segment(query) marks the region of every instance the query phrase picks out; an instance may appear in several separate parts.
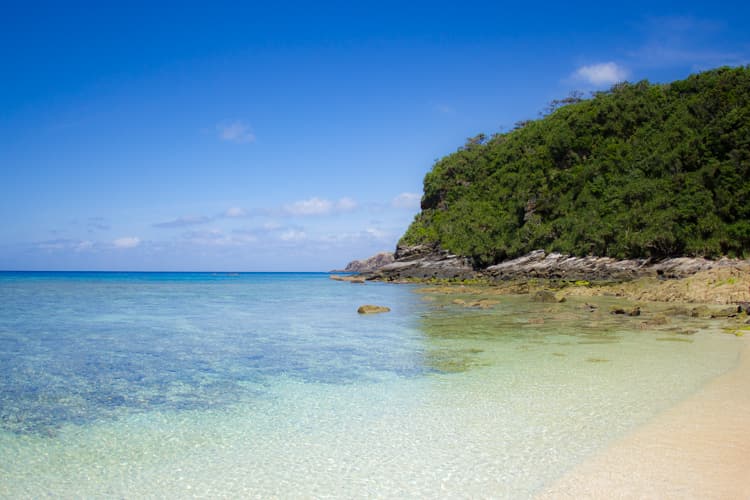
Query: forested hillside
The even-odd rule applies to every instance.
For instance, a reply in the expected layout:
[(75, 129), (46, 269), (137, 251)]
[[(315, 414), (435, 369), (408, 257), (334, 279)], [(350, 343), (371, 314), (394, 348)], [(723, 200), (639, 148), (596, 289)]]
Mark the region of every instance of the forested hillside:
[(471, 258), (479, 268), (538, 249), (580, 255), (610, 256), (619, 258), (680, 256), (742, 256), (750, 254), (750, 67), (712, 69), (669, 84), (623, 83), (586, 99), (570, 98), (552, 105), (559, 106), (542, 119), (520, 123), (514, 131), (487, 137), (480, 135), (470, 140), (456, 152), (437, 161), (424, 180), (423, 208), (400, 241), (400, 245), (434, 244), (443, 249)]

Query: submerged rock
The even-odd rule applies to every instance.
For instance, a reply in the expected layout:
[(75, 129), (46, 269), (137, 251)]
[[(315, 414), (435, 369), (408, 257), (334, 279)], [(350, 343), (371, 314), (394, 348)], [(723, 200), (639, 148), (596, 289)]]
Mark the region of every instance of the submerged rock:
[(707, 306), (701, 305), (693, 308), (690, 312), (690, 316), (696, 318), (710, 318), (712, 314), (711, 310)]
[(365, 283), (365, 278), (361, 276), (355, 275), (354, 276), (348, 275), (339, 275), (333, 274), (328, 277), (333, 280), (361, 284)]
[(389, 312), (390, 308), (385, 306), (371, 305), (363, 305), (358, 308), (357, 312), (360, 314), (372, 314)]
[(631, 317), (640, 316), (641, 313), (640, 306), (635, 306), (633, 309), (627, 310), (621, 307), (614, 307), (610, 309), (610, 314), (619, 315), (626, 315)]
[(726, 308), (719, 310), (715, 310), (711, 312), (710, 317), (713, 318), (729, 318), (736, 317), (738, 313), (737, 314), (737, 309), (733, 307), (728, 307), (730, 308)]
[(563, 302), (564, 298), (560, 299), (552, 292), (548, 290), (541, 290), (532, 295), (531, 299), (533, 302), (550, 303), (554, 303)]

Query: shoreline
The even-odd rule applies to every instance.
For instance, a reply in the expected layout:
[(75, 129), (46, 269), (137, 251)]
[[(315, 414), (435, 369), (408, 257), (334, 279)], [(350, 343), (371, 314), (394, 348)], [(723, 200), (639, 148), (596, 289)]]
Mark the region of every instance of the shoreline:
[(363, 265), (369, 261), (355, 261), (349, 265), (362, 264), (355, 275), (343, 278), (330, 276), (334, 279), (361, 283), (367, 281), (440, 285), (484, 285), (495, 294), (523, 294), (546, 289), (559, 291), (564, 295), (589, 296), (615, 296), (647, 301), (697, 303), (733, 304), (750, 302), (750, 259), (732, 259), (724, 257), (717, 260), (710, 260), (700, 257), (674, 257), (656, 261), (645, 259), (620, 260), (608, 257), (579, 257), (540, 250), (481, 269), (474, 269), (468, 259), (431, 246), (418, 245), (414, 246), (399, 246), (393, 255), (394, 261), (388, 264), (369, 267)]
[[(750, 343), (747, 338), (737, 338), (740, 344), (736, 363), (725, 372), (709, 380), (695, 391), (589, 456), (540, 490), (536, 498), (546, 499), (653, 498), (748, 498), (746, 477), (750, 464)], [(739, 337), (745, 337), (750, 331), (747, 309), (738, 312), (737, 307), (720, 306), (715, 302), (694, 302), (692, 307), (661, 301), (661, 305), (652, 307), (645, 301), (635, 308), (633, 313), (628, 312), (636, 303), (623, 294), (609, 297), (623, 300), (624, 311), (609, 313), (640, 317), (628, 319), (641, 324), (637, 328), (657, 331), (662, 328), (674, 331), (671, 316), (682, 317), (706, 318), (726, 333)], [(420, 293), (446, 295), (453, 306), (481, 309), (492, 308), (501, 301), (493, 300), (492, 295), (506, 295), (509, 290), (486, 285), (453, 285), (422, 286), (416, 290)], [(550, 293), (542, 288), (529, 290), (524, 294), (532, 302), (563, 302), (570, 296), (573, 303), (583, 302), (583, 296), (602, 296), (595, 286), (580, 286), (586, 293)], [(707, 289), (725, 291), (724, 284), (711, 283)], [(587, 302), (580, 307), (597, 308)], [(617, 283), (606, 288), (622, 286)], [(643, 290), (642, 286), (632, 285), (637, 289)]]
[(407, 284), (416, 284), (441, 288), (442, 293), (450, 293), (451, 287), (457, 290), (478, 289), (491, 295), (528, 294), (546, 290), (553, 291), (560, 297), (614, 296), (637, 301), (670, 302), (694, 304), (739, 305), (745, 310), (750, 307), (750, 260), (730, 260), (708, 261), (704, 259), (678, 258), (651, 265), (640, 263), (640, 267), (634, 267), (634, 261), (618, 261), (606, 258), (570, 258), (553, 254), (545, 256), (541, 251), (535, 256), (531, 255), (502, 264), (504, 270), (501, 274), (490, 268), (478, 271), (453, 267), (457, 261), (454, 255), (435, 261), (433, 255), (412, 261), (396, 262), (377, 269), (346, 276), (330, 275), (330, 279), (360, 283), (371, 281)]
[(737, 364), (733, 369), (711, 380), (696, 393), (660, 414), (582, 462), (538, 495), (538, 499), (584, 498), (748, 498), (747, 472), (750, 468), (750, 375), (750, 341), (744, 340), (744, 346)]
[[(588, 457), (541, 490), (536, 499), (658, 498), (716, 498), (721, 499), (750, 498), (747, 489), (747, 472), (750, 466), (750, 341), (743, 338), (737, 363), (732, 369), (710, 380), (694, 393)], [(416, 277), (391, 281), (422, 284), (419, 292), (484, 297), (479, 300), (454, 299), (452, 303), (466, 307), (491, 308), (494, 301), (486, 296), (527, 294), (533, 302), (544, 296), (552, 302), (563, 302), (569, 297), (614, 297), (633, 302), (651, 302), (670, 303), (671, 314), (720, 319), (725, 326), (724, 331), (741, 337), (750, 332), (750, 261), (723, 261), (720, 265), (694, 268), (685, 273), (668, 275), (649, 273), (631, 278), (607, 281), (538, 278), (534, 275), (515, 275), (510, 279), (493, 279), (481, 274), (455, 279)], [(649, 325), (658, 318), (652, 317), (643, 324)]]

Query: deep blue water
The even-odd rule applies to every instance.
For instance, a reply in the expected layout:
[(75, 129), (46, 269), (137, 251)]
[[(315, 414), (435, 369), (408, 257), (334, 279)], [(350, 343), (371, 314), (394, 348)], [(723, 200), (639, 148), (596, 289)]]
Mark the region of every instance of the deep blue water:
[[(425, 364), (420, 332), (411, 325), (423, 306), (409, 288), (382, 284), (354, 285), (332, 281), (323, 273), (157, 273), (87, 272), (1, 272), (0, 283), (0, 428), (18, 433), (50, 432), (66, 423), (84, 424), (99, 419), (110, 419), (132, 412), (214, 408), (268, 396), (264, 388), (280, 377), (341, 385), (381, 377), (413, 377), (432, 370)], [(389, 305), (393, 313), (366, 318), (356, 314), (357, 306), (366, 303)]]

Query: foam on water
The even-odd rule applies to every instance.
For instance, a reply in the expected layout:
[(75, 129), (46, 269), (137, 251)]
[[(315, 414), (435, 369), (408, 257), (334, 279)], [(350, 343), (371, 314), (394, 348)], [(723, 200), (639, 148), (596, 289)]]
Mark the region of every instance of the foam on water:
[[(51, 275), (35, 276), (0, 275), (0, 362), (0, 496), (250, 497), (373, 496), (529, 497), (582, 459), (733, 366), (740, 346), (735, 337), (719, 334), (709, 322), (685, 319), (662, 327), (642, 329), (641, 320), (606, 314), (607, 299), (594, 314), (573, 301), (565, 304), (533, 304), (525, 297), (506, 297), (492, 310), (466, 310), (441, 297), (425, 297), (404, 286), (336, 283), (321, 275)], [(388, 304), (393, 312), (375, 316), (357, 316), (356, 307), (364, 303)], [(693, 335), (679, 335), (688, 327), (698, 331)]]

